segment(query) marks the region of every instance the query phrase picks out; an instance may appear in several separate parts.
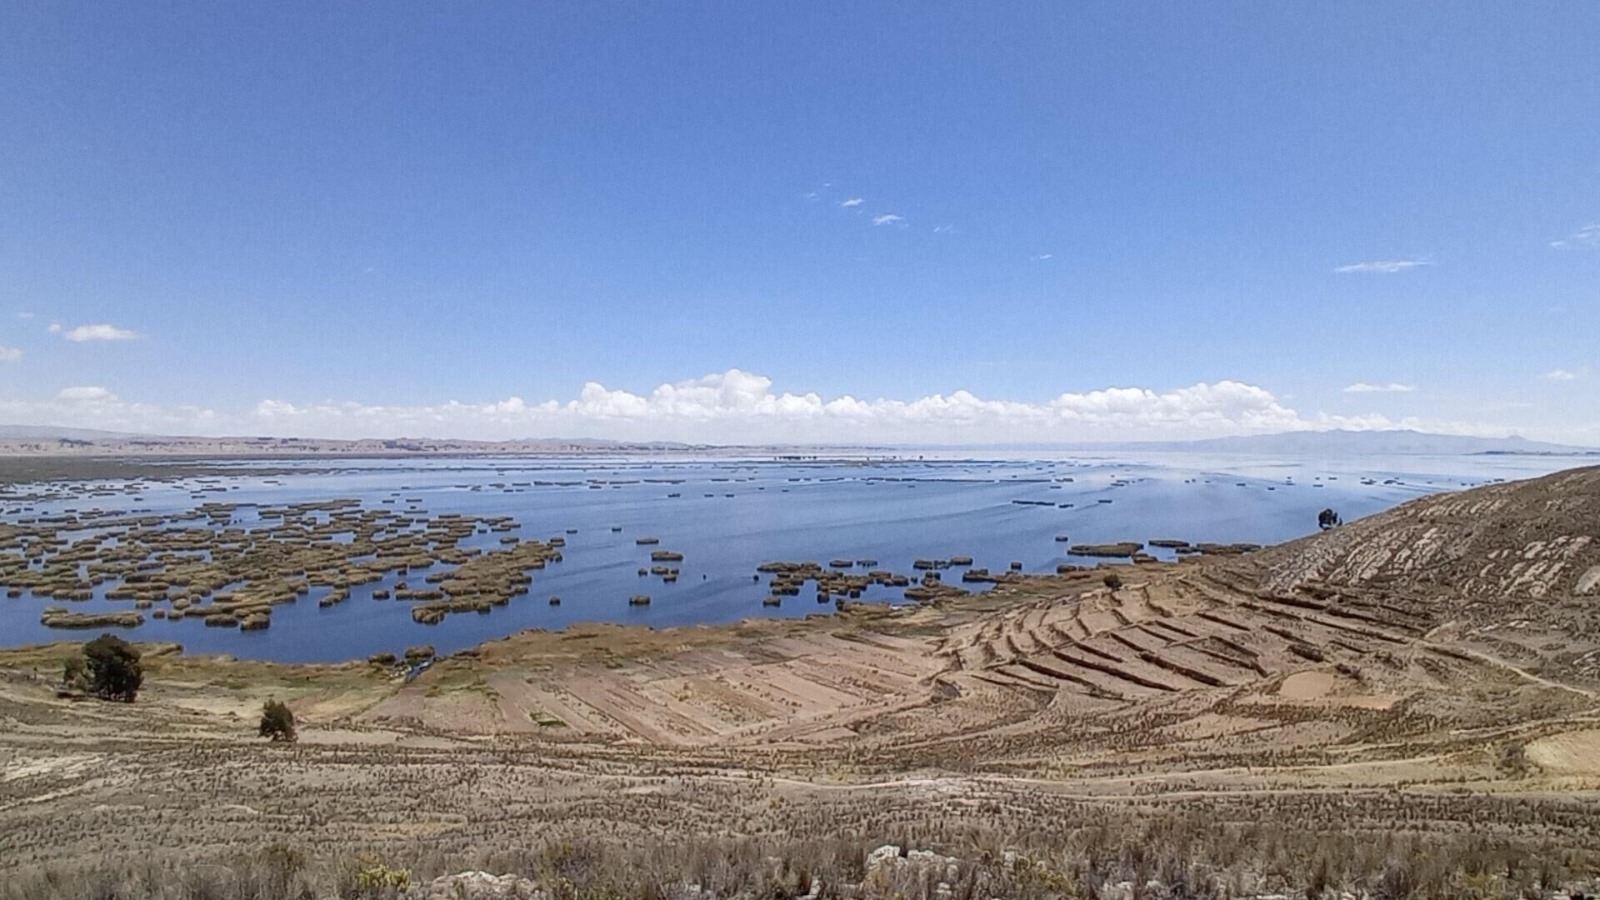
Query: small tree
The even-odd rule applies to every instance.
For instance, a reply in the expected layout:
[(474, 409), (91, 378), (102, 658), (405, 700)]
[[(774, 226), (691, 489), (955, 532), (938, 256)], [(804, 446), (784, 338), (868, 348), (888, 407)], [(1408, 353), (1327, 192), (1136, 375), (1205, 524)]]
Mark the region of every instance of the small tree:
[(1121, 588), (1123, 584), (1121, 577), (1117, 574), (1113, 572), (1105, 575), (1102, 580), (1104, 585), (1113, 591)]
[(84, 645), (83, 654), (89, 677), (89, 689), (103, 699), (134, 703), (143, 678), (140, 652), (123, 639), (110, 634), (105, 634)]
[(270, 699), (265, 702), (259, 726), (259, 736), (270, 738), (273, 742), (294, 742), (297, 738), (293, 713), (285, 704), (274, 699)]

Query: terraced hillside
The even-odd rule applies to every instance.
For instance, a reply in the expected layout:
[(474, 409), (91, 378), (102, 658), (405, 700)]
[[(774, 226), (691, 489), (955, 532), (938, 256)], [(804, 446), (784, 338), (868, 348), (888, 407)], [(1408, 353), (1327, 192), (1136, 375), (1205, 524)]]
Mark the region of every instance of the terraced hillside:
[(1553, 677), (1593, 684), (1600, 676), (1600, 467), (1587, 467), (1531, 480), (1424, 498), (1324, 534), (1286, 544), (1213, 569), (1213, 577), (1255, 589), (1270, 597), (1290, 597), (1333, 613), (1377, 615), (1388, 621), (1413, 621), (1433, 642), (1493, 655)]
[(924, 655), (922, 641), (857, 627), (831, 629), (812, 623), (763, 622), (727, 629), (689, 629), (630, 636), (631, 629), (604, 626), (580, 627), (531, 647), (517, 639), (482, 646), (471, 660), (446, 660), (432, 672), (370, 707), (357, 720), (377, 726), (414, 721), (455, 733), (537, 736), (564, 742), (626, 742), (664, 748), (736, 747), (794, 742), (833, 742), (853, 736), (850, 727), (892, 711), (925, 693), (938, 664)]

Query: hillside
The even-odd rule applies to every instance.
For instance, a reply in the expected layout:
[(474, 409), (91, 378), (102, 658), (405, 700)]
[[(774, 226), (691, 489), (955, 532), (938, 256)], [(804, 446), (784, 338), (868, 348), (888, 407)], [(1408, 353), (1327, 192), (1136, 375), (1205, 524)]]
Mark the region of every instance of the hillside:
[(1466, 492), (1432, 495), (1320, 535), (1272, 548), (1252, 560), (1266, 571), (1263, 586), (1271, 590), (1291, 590), (1298, 585), (1321, 583), (1341, 587), (1412, 592), (1437, 592), (1452, 610), (1504, 615), (1511, 603), (1538, 601), (1551, 606), (1600, 593), (1600, 467), (1587, 467), (1527, 481), (1493, 485)]

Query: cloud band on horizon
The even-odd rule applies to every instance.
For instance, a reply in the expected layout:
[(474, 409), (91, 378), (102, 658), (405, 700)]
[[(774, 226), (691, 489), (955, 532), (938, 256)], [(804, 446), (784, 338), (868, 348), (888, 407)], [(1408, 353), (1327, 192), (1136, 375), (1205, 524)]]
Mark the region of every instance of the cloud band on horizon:
[(1488, 434), (1505, 430), (1377, 415), (1302, 415), (1265, 388), (1229, 379), (1166, 390), (1127, 386), (1062, 394), (1042, 402), (984, 399), (966, 390), (926, 395), (913, 400), (862, 399), (846, 394), (828, 400), (816, 393), (775, 392), (770, 378), (735, 368), (699, 378), (663, 384), (644, 394), (587, 381), (574, 399), (530, 402), (516, 396), (493, 402), (383, 405), (347, 401), (299, 402), (266, 398), (247, 410), (227, 412), (192, 406), (164, 406), (123, 400), (105, 386), (67, 386), (49, 400), (0, 400), (0, 420), (18, 423), (172, 434), (289, 436), (339, 438), (417, 437), (491, 440), (540, 437), (590, 437), (629, 440), (675, 440), (699, 443), (994, 443), (1093, 440), (1177, 439), (1304, 430), (1418, 428), (1447, 432)]

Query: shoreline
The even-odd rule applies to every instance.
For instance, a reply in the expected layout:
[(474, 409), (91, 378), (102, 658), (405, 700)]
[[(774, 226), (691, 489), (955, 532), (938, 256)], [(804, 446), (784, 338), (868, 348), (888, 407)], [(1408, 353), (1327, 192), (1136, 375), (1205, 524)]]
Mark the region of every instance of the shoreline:
[[(1006, 588), (1036, 589), (1079, 581), (1095, 581), (1098, 571), (1091, 569), (1065, 574), (1033, 574), (987, 591), (948, 596), (932, 601), (894, 604), (851, 600), (842, 611), (831, 606), (802, 616), (775, 618), (750, 616), (729, 622), (709, 622), (660, 626), (599, 620), (573, 622), (558, 628), (523, 628), (497, 638), (488, 638), (465, 648), (431, 657), (440, 661), (474, 659), (496, 646), (580, 640), (612, 639), (621, 643), (713, 643), (718, 639), (742, 637), (761, 631), (781, 632), (800, 627), (821, 627), (831, 622), (853, 625), (927, 619), (926, 611), (936, 611), (941, 616), (986, 612), (1004, 604), (994, 602), (1009, 596), (1000, 592)], [(364, 669), (371, 666), (370, 656), (336, 661), (289, 662), (214, 652), (190, 653), (181, 640), (140, 640), (135, 632), (110, 627), (65, 630), (60, 640), (0, 647), (0, 668), (40, 655), (57, 656), (55, 649), (68, 654), (107, 631), (138, 648), (196, 663), (257, 666), (296, 670), (329, 670)], [(1139, 564), (1141, 571), (1194, 564), (1193, 560)], [(423, 631), (414, 646), (430, 646)]]

